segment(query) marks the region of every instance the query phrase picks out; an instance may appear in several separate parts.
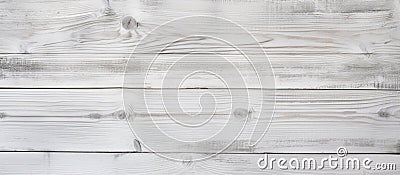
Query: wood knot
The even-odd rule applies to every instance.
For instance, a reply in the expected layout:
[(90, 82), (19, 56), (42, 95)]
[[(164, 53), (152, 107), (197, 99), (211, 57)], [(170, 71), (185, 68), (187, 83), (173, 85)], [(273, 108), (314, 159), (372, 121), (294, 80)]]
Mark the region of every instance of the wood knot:
[(142, 152), (142, 149), (140, 141), (136, 139), (134, 139), (134, 143), (133, 141), (135, 151), (138, 152)]
[(379, 117), (381, 117), (385, 118), (390, 117), (390, 114), (384, 111), (379, 111), (378, 114)]
[(124, 110), (120, 110), (118, 111), (117, 111), (111, 114), (112, 116), (116, 118), (121, 120), (126, 119), (126, 114)]
[(251, 113), (252, 112), (248, 110), (243, 108), (237, 108), (233, 111), (235, 112), (233, 113), (235, 118), (242, 119), (247, 118)]
[(398, 118), (400, 115), (400, 105), (396, 105), (392, 106), (381, 109), (377, 112), (378, 116), (383, 118), (394, 117)]
[(101, 114), (97, 113), (92, 113), (88, 115), (88, 118), (93, 119), (99, 119), (103, 116)]
[(0, 114), (0, 119), (4, 118), (8, 115), (6, 113), (2, 112)]
[(132, 30), (138, 28), (139, 24), (132, 16), (127, 16), (123, 18), (121, 24), (122, 22), (122, 27), (127, 30)]

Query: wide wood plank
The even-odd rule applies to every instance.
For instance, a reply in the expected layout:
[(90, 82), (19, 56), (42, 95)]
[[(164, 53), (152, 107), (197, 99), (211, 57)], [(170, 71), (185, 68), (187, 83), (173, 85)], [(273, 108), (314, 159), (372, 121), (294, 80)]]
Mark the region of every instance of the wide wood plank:
[[(227, 150), (224, 152), (245, 153), (257, 153), (264, 152), (287, 153), (323, 153), (335, 151), (339, 146), (344, 146), (354, 152), (361, 153), (399, 153), (398, 122), (392, 125), (393, 122), (376, 122), (366, 123), (361, 121), (361, 118), (357, 121), (317, 121), (313, 118), (297, 117), (295, 121), (287, 120), (277, 117), (273, 122), (266, 136), (254, 147), (249, 147), (248, 142), (249, 130), (243, 132), (244, 135)], [(0, 123), (2, 133), (0, 137), (1, 141), (0, 148), (3, 151), (73, 151), (96, 152), (131, 151), (151, 151), (145, 146), (135, 147), (135, 144), (139, 139), (134, 136), (125, 120), (121, 120), (108, 118), (102, 119), (85, 119), (50, 117), (26, 117), (14, 118), (11, 117), (2, 119)], [(157, 149), (158, 152), (205, 152), (207, 153), (221, 151), (218, 149), (228, 143), (223, 140), (214, 140), (207, 144), (200, 145), (197, 147), (179, 147), (183, 145), (165, 145), (164, 150)], [(333, 117), (324, 117), (328, 120)], [(207, 129), (202, 131), (207, 134)], [(156, 134), (153, 139), (158, 139)], [(193, 136), (199, 138), (199, 134)]]
[[(260, 169), (257, 164), (258, 160), (265, 156), (262, 154), (221, 154), (215, 157), (200, 162), (184, 161), (171, 161), (150, 153), (119, 153), (107, 154), (85, 153), (39, 153), (0, 153), (0, 159), (3, 163), (0, 166), (1, 174), (99, 174), (272, 174), (335, 174), (355, 174), (353, 175), (377, 174), (394, 175), (399, 173), (398, 167), (399, 167), (400, 156), (396, 155), (367, 155), (351, 154), (343, 158), (344, 160), (356, 158), (362, 161), (368, 157), (371, 161), (371, 169), (367, 170), (361, 163), (360, 169), (347, 168), (341, 169), (342, 168), (332, 169), (326, 161), (325, 168), (316, 170), (302, 169), (295, 169), (281, 170), (275, 162), (273, 169)], [(314, 158), (318, 165), (322, 165), (321, 160), (330, 156), (334, 158), (340, 158), (333, 154), (268, 154), (269, 158), (284, 159), (288, 160), (293, 159), (301, 161), (305, 158)], [(384, 170), (377, 170), (377, 164), (394, 163), (396, 168), (392, 170), (388, 169)], [(184, 153), (180, 156), (186, 157)]]
[[(162, 76), (171, 64), (171, 60), (182, 57), (182, 54), (174, 54), (162, 55), (158, 62), (149, 69), (149, 64), (152, 60), (149, 55), (137, 55), (133, 57), (127, 70), (132, 78), (138, 81), (131, 80), (127, 83), (123, 84), (124, 73), (127, 62), (131, 54), (0, 54), (0, 65), (1, 69), (0, 88), (71, 88), (128, 87), (135, 88), (152, 87), (157, 88), (161, 87), (176, 88), (172, 86), (165, 86), (161, 85)], [(260, 65), (259, 76), (272, 78), (271, 72), (267, 71), (270, 64), (273, 69), (276, 88), (333, 89), (400, 89), (399, 68), (400, 54), (373, 54), (369, 55), (355, 54), (269, 54), (265, 56), (252, 56), (252, 63)], [(251, 82), (245, 86), (249, 88), (257, 88), (261, 86), (255, 82), (254, 70), (249, 67), (249, 62), (243, 61), (241, 56), (235, 55), (224, 55), (225, 58), (242, 66), (236, 71), (229, 62), (216, 59), (217, 55), (207, 54), (190, 55), (190, 59), (181, 61), (179, 69), (175, 68), (168, 71), (169, 77), (178, 80), (189, 71), (210, 69), (221, 74), (222, 78), (231, 81), (237, 80), (237, 76), (230, 76), (234, 73), (239, 72), (245, 75), (245, 79)], [(206, 87), (211, 88), (220, 87), (220, 80), (194, 76), (190, 79), (198, 83), (185, 85), (182, 87)], [(230, 85), (231, 88), (245, 87), (239, 83)], [(147, 77), (146, 84), (143, 80), (147, 73), (151, 74)]]
[[(138, 100), (133, 111), (123, 111), (121, 89), (112, 90), (70, 89), (19, 89), (9, 90), (2, 89), (0, 101), (0, 111), (2, 111), (0, 149), (7, 150), (97, 151), (135, 151), (135, 139), (140, 140), (133, 135), (126, 121), (127, 117), (134, 117), (145, 126), (152, 126), (154, 121), (160, 123), (165, 130), (173, 134), (178, 134), (183, 132), (172, 123), (160, 104), (160, 97), (157, 89), (151, 90), (147, 97), (150, 102), (148, 109)], [(270, 119), (268, 112), (255, 110), (260, 103), (257, 99), (249, 101), (249, 106), (253, 107), (252, 116), (259, 116), (250, 119), (239, 138), (227, 151), (232, 152), (305, 152), (322, 153), (331, 151), (340, 146), (345, 146), (355, 152), (372, 153), (399, 153), (399, 147), (399, 104), (400, 100), (398, 91), (350, 90), (278, 90), (276, 94), (276, 105), (275, 114), (268, 132), (258, 145), (250, 148), (248, 141), (258, 120), (262, 123), (268, 123)], [(217, 113), (208, 127), (203, 127), (185, 136), (194, 139), (199, 139), (212, 132), (216, 128), (221, 127), (225, 120), (230, 117), (225, 98), (220, 98), (221, 105), (217, 105)], [(161, 151), (214, 152), (227, 143), (227, 139), (216, 138), (205, 145), (178, 145), (168, 144), (163, 147)], [(184, 103), (186, 109), (193, 112), (199, 109), (194, 91), (205, 91), (205, 89), (188, 89), (188, 93), (183, 93)], [(190, 119), (186, 114), (172, 112), (173, 116), (179, 119)], [(146, 135), (155, 140), (162, 140), (162, 136), (156, 133)], [(223, 89), (210, 90), (216, 97), (221, 97)], [(131, 92), (139, 97), (143, 90), (137, 89)], [(191, 121), (203, 119), (209, 113), (204, 113)], [(202, 107), (204, 111), (210, 110), (207, 105)], [(138, 150), (147, 151), (146, 146)], [(260, 135), (261, 130), (257, 130), (255, 134)], [(242, 107), (244, 111), (250, 109)]]
[[(234, 44), (251, 52), (260, 45), (268, 53), (395, 53), (399, 53), (399, 10), (399, 0), (348, 0), (336, 1), (304, 0), (282, 1), (278, 0), (238, 1), (219, 1), (199, 0), (195, 1), (175, 0), (163, 0), (152, 3), (145, 1), (103, 1), (91, 0), (67, 1), (43, 1), (25, 0), (23, 1), (0, 1), (0, 37), (2, 41), (0, 45), (0, 53), (131, 53), (140, 40), (154, 28), (166, 22), (183, 16), (206, 15), (225, 18), (239, 24), (252, 33), (258, 39), (254, 42), (235, 40), (246, 36), (244, 32), (209, 19), (200, 20), (183, 27), (174, 26), (160, 29), (159, 34), (155, 39), (142, 44), (142, 49), (135, 52), (150, 52), (159, 51), (157, 46), (169, 44), (168, 40), (172, 38), (177, 39), (192, 29), (193, 25), (198, 25), (204, 29), (199, 33), (211, 33), (212, 35), (235, 39)], [(224, 44), (208, 38), (195, 38), (173, 44), (165, 51), (170, 53), (183, 52), (208, 51), (220, 53), (235, 53), (235, 49)], [(133, 16), (140, 24), (136, 31), (128, 31), (122, 27), (121, 22), (124, 16)]]

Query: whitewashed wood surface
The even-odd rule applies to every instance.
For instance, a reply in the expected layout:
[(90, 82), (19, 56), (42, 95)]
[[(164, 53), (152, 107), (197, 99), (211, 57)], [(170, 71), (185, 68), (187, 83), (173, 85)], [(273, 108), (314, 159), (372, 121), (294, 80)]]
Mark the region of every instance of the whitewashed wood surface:
[[(5, 163), (0, 165), (0, 169), (5, 174), (14, 174), (16, 171), (22, 174), (82, 174), (83, 171), (86, 174), (182, 174), (273, 174), (302, 174), (306, 175), (313, 174), (383, 174), (397, 175), (399, 171), (392, 171), (388, 170), (382, 171), (349, 170), (345, 169), (334, 170), (328, 169), (320, 171), (312, 170), (267, 170), (260, 170), (257, 165), (257, 160), (265, 155), (261, 154), (221, 154), (211, 159), (198, 162), (178, 162), (170, 161), (149, 153), (53, 153), (0, 153), (0, 160)], [(369, 158), (375, 161), (371, 163), (371, 167), (375, 166), (377, 162), (399, 162), (399, 156), (395, 155), (376, 155), (378, 154), (362, 155), (354, 154), (353, 156), (360, 159)], [(288, 159), (293, 158), (301, 159), (312, 157), (316, 159), (321, 159), (329, 156), (331, 154), (297, 154), (292, 156), (276, 154), (270, 154), (268, 156)], [(185, 153), (180, 155), (185, 158)], [(18, 169), (23, 165), (24, 169)]]
[[(234, 21), (253, 33), (261, 45), (265, 48), (268, 53), (398, 53), (399, 35), (399, 2), (395, 0), (332, 0), (328, 1), (320, 0), (291, 0), (287, 1), (273, 0), (243, 1), (220, 1), (198, 0), (194, 1), (176, 0), (166, 0), (153, 2), (124, 0), (120, 1), (106, 0), (54, 1), (45, 1), (25, 0), (23, 1), (1, 1), (0, 14), (3, 41), (0, 47), (0, 51), (7, 53), (131, 53), (135, 45), (144, 35), (155, 27), (178, 17), (197, 15), (210, 15)], [(134, 16), (141, 25), (138, 30), (139, 35), (125, 30), (121, 27), (121, 19), (128, 15)], [(240, 32), (210, 23), (214, 21), (200, 21), (210, 29), (224, 29), (221, 33), (235, 37), (240, 37)], [(170, 52), (186, 52), (199, 46), (186, 45), (173, 47)], [(138, 52), (151, 52), (152, 45), (163, 44), (162, 35), (159, 40), (149, 43), (149, 50), (137, 51)], [(165, 33), (177, 33), (185, 29), (177, 28)], [(220, 48), (219, 52), (229, 52), (230, 48)], [(257, 43), (242, 43), (249, 45), (246, 47), (254, 47)], [(210, 44), (209, 49), (216, 50), (217, 46)]]
[[(269, 132), (259, 145), (252, 149), (244, 143), (251, 130), (245, 130), (241, 138), (229, 151), (236, 152), (292, 152), (313, 153), (334, 152), (338, 146), (345, 146), (354, 152), (385, 153), (397, 153), (399, 149), (399, 129), (400, 94), (396, 91), (354, 90), (281, 90), (276, 92), (277, 100), (275, 115)], [(12, 90), (2, 90), (5, 94), (0, 97), (0, 110), (3, 111), (1, 122), (2, 141), (0, 147), (4, 150), (10, 151), (14, 150), (25, 151), (33, 150), (76, 151), (136, 151), (133, 144), (135, 139), (131, 132), (125, 119), (127, 115), (123, 112), (121, 90), (53, 89), (14, 89)], [(149, 96), (149, 101), (154, 101), (149, 107), (150, 113), (158, 115), (157, 120), (169, 121), (166, 114), (162, 109), (157, 89), (154, 96)], [(214, 140), (216, 145), (205, 145), (199, 148), (190, 146), (187, 151), (198, 152), (207, 152), (204, 147), (214, 151), (219, 144), (224, 144), (224, 140)], [(144, 122), (151, 124), (152, 120), (148, 117), (143, 103), (139, 102), (135, 109), (136, 116), (143, 117)], [(217, 113), (217, 122), (211, 126), (219, 127), (225, 117), (230, 116), (224, 109)], [(199, 132), (204, 133), (187, 135), (186, 138), (200, 137), (212, 131), (202, 128)], [(183, 149), (174, 145), (165, 145), (165, 152), (172, 151), (178, 152)], [(261, 119), (270, 120), (268, 116), (262, 115), (264, 111), (253, 111), (254, 115), (261, 113)], [(194, 109), (196, 105), (195, 100), (187, 103)], [(171, 128), (171, 132), (181, 132), (182, 130)], [(131, 90), (133, 94), (143, 92), (140, 90)], [(256, 121), (250, 120), (249, 127)], [(155, 139), (160, 138), (160, 135), (153, 135)], [(177, 113), (175, 117), (186, 116)], [(254, 102), (250, 105), (256, 105), (260, 102)], [(185, 95), (190, 96), (191, 92)]]
[[(329, 153), (335, 153), (338, 147), (345, 146), (351, 154), (371, 158), (379, 162), (396, 162), (399, 168), (400, 138), (400, 34), (400, 0), (236, 0), (231, 1), (219, 0), (76, 0), (72, 1), (32, 0), (2, 0), (0, 7), (0, 174), (191, 174), (359, 174), (399, 174), (399, 171), (272, 171), (260, 170), (257, 166), (257, 159), (267, 152), (285, 157), (322, 157)], [(255, 55), (255, 63), (262, 65), (270, 62), (275, 76), (276, 109), (270, 130), (257, 146), (249, 147), (245, 142), (255, 122), (251, 120), (241, 136), (225, 153), (201, 162), (175, 162), (163, 159), (144, 147), (138, 147), (137, 140), (131, 131), (126, 120), (133, 116), (139, 116), (142, 122), (151, 124), (150, 114), (157, 114), (156, 121), (168, 121), (168, 116), (161, 110), (159, 78), (155, 77), (145, 85), (140, 81), (132, 81), (127, 92), (140, 97), (144, 87), (148, 89), (150, 103), (148, 112), (139, 97), (134, 111), (124, 111), (122, 96), (123, 76), (126, 64), (138, 42), (156, 27), (175, 18), (192, 15), (207, 15), (225, 18), (239, 24), (255, 36), (258, 43), (238, 43)], [(201, 44), (191, 41), (174, 45), (163, 54), (167, 59), (190, 53), (205, 63), (184, 63), (188, 69), (194, 66), (201, 68), (213, 64), (225, 71), (225, 63), (213, 61), (211, 56), (200, 52), (214, 52), (230, 58), (239, 57), (238, 53), (230, 48), (205, 39)], [(202, 154), (216, 152), (219, 145), (225, 144), (227, 140), (219, 139), (197, 147), (159, 143), (165, 145), (161, 152), (185, 156), (183, 152)], [(166, 44), (162, 34), (158, 39), (145, 44), (146, 50), (135, 50), (135, 67), (127, 70), (139, 80), (145, 75), (147, 58), (140, 55), (153, 54), (155, 46)], [(189, 109), (195, 110), (197, 106), (193, 96), (204, 91), (210, 91), (224, 98), (223, 90), (212, 80), (197, 79), (198, 84), (204, 84), (204, 87), (187, 87), (183, 96), (192, 99), (185, 102)], [(242, 37), (243, 33), (205, 20), (199, 22), (207, 28), (229, 37)], [(124, 29), (120, 23), (125, 16), (132, 16), (140, 23), (135, 32)], [(210, 127), (218, 127), (228, 115), (228, 109), (223, 106), (217, 113), (216, 122)], [(210, 130), (204, 128), (185, 137), (197, 138), (209, 134)], [(186, 28), (169, 28), (165, 34), (179, 35)], [(271, 119), (264, 111), (251, 111), (263, 120)], [(269, 61), (255, 50), (259, 45), (265, 50)], [(182, 131), (168, 124), (164, 126), (177, 135)], [(263, 102), (252, 98), (249, 106), (256, 106)], [(261, 87), (254, 84), (247, 87), (254, 91)], [(184, 71), (174, 69), (173, 74), (182, 75)], [(153, 134), (154, 140), (161, 140), (159, 135)], [(182, 114), (175, 113), (176, 117), (186, 117)]]
[[(370, 54), (366, 55), (362, 54), (267, 54), (274, 72), (275, 80), (275, 87), (279, 89), (385, 89), (399, 90), (400, 86), (400, 80), (399, 76), (400, 70), (400, 54)], [(0, 75), (0, 88), (6, 88), (8, 87), (17, 88), (118, 88), (123, 86), (123, 75), (127, 61), (130, 57), (130, 54), (0, 54), (0, 60), (2, 71)], [(143, 59), (140, 57), (135, 57), (136, 63), (134, 68), (129, 68), (130, 73), (139, 79), (145, 75), (147, 67), (145, 63), (151, 61), (148, 59)], [(206, 67), (211, 63), (223, 70), (224, 65), (229, 66), (222, 62), (212, 61), (213, 56), (205, 54), (192, 56), (207, 61), (196, 63), (199, 69)], [(161, 78), (156, 77), (149, 80), (147, 87), (159, 88)], [(125, 86), (133, 88), (143, 87), (143, 81), (131, 81)], [(262, 56), (254, 58), (254, 63), (268, 66), (268, 61)], [(199, 80), (198, 84), (202, 84), (206, 87), (218, 87), (208, 80)], [(169, 71), (173, 74), (180, 75), (184, 74), (184, 70), (175, 70)], [(179, 56), (179, 54), (169, 54), (164, 57), (171, 58)], [(194, 67), (189, 63), (185, 63), (187, 71)], [(234, 55), (225, 55), (229, 58), (235, 58), (240, 56)], [(268, 71), (259, 73), (265, 76), (272, 76), (271, 74), (267, 75)], [(245, 69), (241, 72), (246, 73), (253, 71), (250, 69)], [(225, 75), (229, 75), (232, 70), (230, 69), (225, 72)], [(260, 87), (256, 85), (248, 85), (249, 88)], [(233, 80), (235, 77), (224, 76)], [(247, 77), (250, 79), (256, 78), (254, 77)], [(165, 62), (164, 65), (170, 65)]]

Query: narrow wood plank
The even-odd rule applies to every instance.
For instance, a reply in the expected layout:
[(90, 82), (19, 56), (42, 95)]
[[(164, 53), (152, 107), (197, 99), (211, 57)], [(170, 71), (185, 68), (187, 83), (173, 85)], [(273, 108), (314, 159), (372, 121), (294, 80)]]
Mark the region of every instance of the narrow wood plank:
[[(346, 0), (336, 1), (304, 0), (280, 1), (273, 0), (245, 1), (216, 1), (200, 0), (188, 2), (184, 0), (164, 0), (151, 3), (144, 1), (98, 1), (94, 0), (64, 1), (41, 1), (25, 0), (23, 1), (1, 1), (0, 6), (0, 37), (2, 41), (0, 45), (0, 53), (127, 53), (131, 53), (140, 40), (154, 28), (166, 22), (183, 16), (206, 15), (225, 18), (239, 24), (254, 34), (259, 42), (239, 42), (235, 45), (251, 50), (257, 48), (259, 43), (268, 53), (393, 53), (399, 53), (399, 2), (395, 0)], [(185, 41), (169, 47), (167, 52), (192, 52), (196, 50), (209, 51), (223, 53), (231, 53), (235, 49), (209, 39), (205, 38)], [(177, 38), (191, 29), (192, 23), (188, 27), (176, 28), (163, 28), (156, 40), (145, 43), (145, 48), (136, 52), (154, 52), (155, 46), (168, 44), (167, 38)], [(213, 20), (194, 21), (198, 25), (205, 26), (205, 30), (224, 37), (238, 39), (247, 35), (242, 32), (220, 23), (216, 25)], [(136, 32), (124, 29), (121, 24), (122, 17), (132, 15), (141, 24)]]
[(109, 118), (107, 119), (89, 119), (50, 117), (23, 117), (19, 118), (11, 117), (9, 118), (5, 118), (0, 122), (1, 128), (0, 140), (2, 141), (0, 148), (1, 150), (14, 151), (81, 151), (94, 152), (101, 151), (105, 152), (120, 151), (137, 151), (134, 147), (134, 136), (130, 130), (126, 121)]
[[(260, 117), (251, 118), (240, 136), (227, 151), (232, 152), (303, 152), (324, 153), (343, 145), (356, 152), (379, 153), (399, 153), (399, 134), (399, 95), (398, 91), (350, 90), (279, 90), (277, 94), (275, 115), (269, 131), (259, 144), (254, 147), (247, 145), (257, 119), (267, 124), (270, 119), (267, 111), (252, 111), (252, 115)], [(127, 113), (123, 111), (122, 104), (121, 89), (112, 90), (70, 89), (13, 89), (2, 89), (0, 101), (0, 112), (2, 110), (0, 146), (1, 150), (12, 150), (87, 151), (129, 151), (136, 150), (134, 142), (135, 138), (126, 121)], [(151, 90), (155, 92), (149, 94), (148, 100), (152, 102), (147, 110), (139, 100), (134, 106), (134, 116), (147, 126), (152, 126), (153, 121), (163, 123), (162, 127), (172, 134), (182, 133), (181, 129), (173, 125), (160, 104), (160, 97), (157, 90)], [(226, 144), (229, 136), (228, 132), (226, 139), (216, 138), (205, 145), (191, 146), (167, 144), (161, 150), (166, 152), (173, 151), (203, 152), (216, 151), (222, 146)], [(230, 115), (227, 107), (223, 102), (213, 119), (209, 127), (202, 127), (189, 136), (193, 139), (198, 139), (216, 130), (211, 128), (219, 128)], [(186, 109), (193, 112), (199, 109), (197, 99), (193, 91), (204, 91), (189, 88), (188, 93), (183, 93), (183, 98), (187, 99), (184, 104)], [(188, 116), (182, 113), (172, 113), (175, 118), (188, 120)], [(261, 101), (256, 100), (250, 100), (250, 107), (256, 110)], [(155, 134), (146, 135), (155, 140), (162, 140), (162, 136)], [(190, 121), (200, 120), (209, 115), (205, 113)], [(222, 94), (218, 89), (211, 92), (218, 97)], [(142, 90), (131, 90), (135, 94), (142, 94)], [(203, 106), (204, 111), (210, 110), (207, 106)], [(153, 118), (149, 118), (149, 111), (153, 114)], [(260, 130), (254, 133), (260, 135)], [(144, 146), (143, 151), (147, 150)]]
[[(398, 155), (367, 155), (351, 154), (341, 159), (345, 160), (355, 158), (362, 161), (368, 157), (372, 162), (370, 163), (371, 169), (369, 170), (365, 169), (363, 165), (358, 169), (339, 169), (334, 169), (330, 168), (329, 164), (325, 162), (325, 168), (320, 170), (296, 169), (281, 170), (275, 162), (274, 169), (260, 169), (257, 164), (258, 160), (265, 156), (261, 154), (222, 154), (207, 160), (198, 162), (184, 161), (171, 161), (149, 153), (117, 154), (71, 153), (67, 154), (63, 153), (0, 153), (0, 159), (3, 163), (0, 166), (0, 170), (2, 170), (2, 174), (322, 174), (370, 174), (399, 174), (398, 170), (400, 158)], [(274, 158), (278, 159), (282, 158), (287, 160), (294, 159), (301, 161), (305, 158), (313, 158), (318, 161), (318, 165), (323, 164), (319, 161), (327, 157), (341, 158), (334, 154), (330, 155), (326, 154), (297, 154), (293, 155), (287, 154), (268, 154), (269, 158)], [(392, 170), (376, 170), (377, 164), (392, 163), (396, 164), (396, 169)], [(181, 154), (183, 158), (186, 155)]]
[[(287, 153), (323, 153), (330, 152), (341, 146), (345, 146), (355, 152), (362, 153), (400, 153), (399, 145), (400, 141), (397, 134), (399, 131), (398, 123), (392, 124), (394, 122), (379, 122), (383, 124), (377, 124), (364, 123), (360, 121), (317, 121), (309, 116), (309, 119), (297, 117), (295, 121), (282, 119), (278, 117), (274, 120), (266, 136), (254, 147), (249, 147), (248, 142), (249, 130), (243, 132), (243, 136), (224, 152), (239, 153), (260, 153), (264, 152)], [(73, 151), (96, 152), (131, 151), (150, 151), (142, 142), (140, 149), (136, 148), (134, 143), (136, 138), (133, 134), (125, 120), (112, 119), (108, 118), (104, 119), (77, 119), (53, 117), (22, 117), (18, 118), (10, 117), (3, 119), (0, 123), (1, 127), (0, 148), (3, 151)], [(214, 140), (207, 144), (200, 145), (197, 147), (179, 147), (180, 145), (166, 145), (161, 151), (157, 148), (159, 152), (205, 152), (207, 153), (221, 151), (218, 149), (227, 144), (225, 140)], [(200, 138), (197, 134), (194, 137)], [(207, 134), (207, 130), (202, 131)], [(325, 117), (328, 120), (331, 118)]]
[[(400, 89), (400, 80), (398, 75), (400, 71), (399, 63), (400, 55), (396, 54), (373, 54), (369, 55), (353, 54), (268, 54), (267, 57), (261, 56), (252, 56), (252, 62), (262, 68), (258, 72), (260, 76), (272, 78), (271, 71), (267, 71), (270, 64), (273, 69), (276, 88), (332, 89)], [(131, 54), (0, 54), (0, 64), (1, 70), (0, 87), (27, 88), (75, 88), (122, 87), (125, 68), (127, 62)], [(210, 69), (221, 74), (222, 78), (230, 81), (238, 78), (230, 75), (239, 72), (243, 74), (245, 80), (250, 80), (247, 88), (261, 87), (255, 81), (255, 71), (249, 67), (249, 62), (242, 61), (239, 55), (224, 55), (225, 59), (238, 63), (236, 65), (216, 59), (217, 55), (206, 54), (190, 55), (191, 59), (187, 61), (181, 60), (179, 69), (174, 68), (169, 70), (170, 78), (179, 79), (189, 71)], [(133, 57), (128, 70), (132, 79), (137, 77), (137, 81), (130, 81), (124, 86), (133, 88), (148, 87), (166, 87), (161, 84), (162, 76), (171, 65), (171, 61), (183, 56), (180, 54), (162, 55), (158, 62), (149, 69), (150, 59), (148, 55)], [(196, 84), (183, 85), (185, 87), (220, 87), (220, 80), (193, 76), (192, 81), (196, 80)], [(239, 83), (230, 85), (231, 88), (244, 87)], [(146, 84), (143, 80), (147, 73), (151, 74), (147, 77)], [(241, 65), (238, 70), (232, 68)], [(199, 61), (193, 61), (194, 57)]]

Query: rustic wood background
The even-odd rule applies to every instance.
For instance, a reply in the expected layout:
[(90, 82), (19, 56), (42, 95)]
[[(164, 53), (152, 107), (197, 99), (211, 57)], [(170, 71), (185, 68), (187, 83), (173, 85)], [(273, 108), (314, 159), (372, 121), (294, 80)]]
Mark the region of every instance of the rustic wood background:
[[(169, 0), (0, 0), (0, 161), (0, 174), (128, 174), (155, 173), (244, 174), (248, 173), (263, 174), (291, 173), (310, 174), (319, 171), (263, 171), (258, 168), (256, 162), (264, 152), (289, 157), (313, 156), (317, 158), (329, 153), (334, 153), (339, 146), (345, 146), (351, 153), (372, 158), (376, 161), (400, 163), (400, 49), (400, 0)], [(138, 146), (125, 120), (121, 96), (124, 67), (134, 47), (138, 41), (155, 27), (175, 18), (190, 15), (209, 15), (223, 17), (238, 23), (255, 35), (259, 43), (244, 43), (250, 48), (260, 44), (268, 54), (275, 73), (277, 101), (274, 120), (266, 137), (253, 149), (238, 141), (225, 153), (201, 162), (175, 162), (166, 160)], [(120, 23), (125, 16), (133, 16), (140, 24), (135, 32), (124, 29)], [(399, 170), (387, 172), (365, 171), (334, 171), (324, 170), (328, 174), (400, 174)], [(166, 57), (189, 52), (198, 45), (175, 46)], [(237, 56), (229, 48), (214, 47), (211, 43), (207, 49), (232, 57)], [(149, 50), (137, 51), (141, 54), (152, 53), (152, 45), (163, 44), (162, 35), (159, 40), (147, 44)], [(167, 144), (164, 149), (172, 154), (182, 154), (180, 148)], [(211, 151), (224, 141), (216, 141), (203, 146)], [(137, 76), (143, 76), (145, 70), (138, 63)], [(226, 34), (236, 38), (241, 36), (227, 28)], [(190, 151), (199, 154), (205, 154), (200, 148), (192, 147)], [(202, 21), (211, 30), (215, 25)], [(155, 90), (153, 99), (157, 100), (157, 84)], [(131, 87), (141, 88), (139, 84), (132, 84)], [(172, 29), (178, 34), (182, 29)], [(200, 59), (208, 55), (198, 55)], [(132, 93), (140, 93), (133, 88)], [(269, 60), (257, 60), (263, 63)]]

